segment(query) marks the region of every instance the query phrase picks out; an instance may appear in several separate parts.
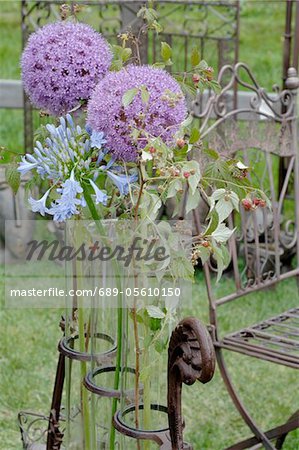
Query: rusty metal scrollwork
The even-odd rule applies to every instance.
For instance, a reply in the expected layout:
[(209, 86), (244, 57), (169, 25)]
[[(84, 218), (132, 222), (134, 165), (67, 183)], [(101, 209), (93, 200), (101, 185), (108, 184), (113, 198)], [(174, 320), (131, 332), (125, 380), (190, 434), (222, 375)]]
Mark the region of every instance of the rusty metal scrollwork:
[(170, 340), (168, 354), (168, 410), (169, 426), (172, 445), (172, 450), (183, 450), (187, 448), (190, 450), (193, 448), (185, 445), (183, 439), (183, 422), (181, 406), (182, 384), (190, 385), (194, 384), (197, 380), (203, 383), (207, 383), (212, 379), (215, 368), (215, 354), (213, 344), (210, 336), (206, 328), (200, 321), (193, 317), (189, 317), (181, 321), (177, 326), (173, 332)]

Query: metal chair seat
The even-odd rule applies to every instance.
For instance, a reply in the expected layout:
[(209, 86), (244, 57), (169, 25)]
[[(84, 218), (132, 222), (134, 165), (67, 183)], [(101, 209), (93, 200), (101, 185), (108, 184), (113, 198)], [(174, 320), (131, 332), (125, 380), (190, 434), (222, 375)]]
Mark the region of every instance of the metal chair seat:
[(240, 330), (231, 334), (225, 336), (221, 341), (215, 344), (219, 347), (245, 354), (251, 356), (294, 368), (299, 369), (299, 307), (289, 310), (279, 315), (263, 321), (255, 325)]

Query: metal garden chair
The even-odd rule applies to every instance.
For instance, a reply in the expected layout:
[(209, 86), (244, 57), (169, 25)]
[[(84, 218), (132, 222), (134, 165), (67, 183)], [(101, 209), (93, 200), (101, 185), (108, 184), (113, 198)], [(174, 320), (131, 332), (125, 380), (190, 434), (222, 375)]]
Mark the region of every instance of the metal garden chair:
[[(242, 402), (232, 380), (224, 358), (225, 349), (299, 370), (299, 307), (284, 311), (278, 315), (222, 336), (218, 311), (226, 305), (228, 322), (232, 302), (253, 293), (269, 289), (285, 280), (299, 277), (299, 154), (297, 134), (296, 98), (299, 82), (295, 68), (289, 68), (285, 90), (269, 95), (259, 85), (247, 66), (241, 62), (233, 66), (224, 66), (218, 76), (223, 89), (220, 94), (211, 96), (198, 116), (201, 120), (201, 137), (208, 140), (209, 147), (230, 158), (240, 158), (249, 166), (254, 166), (254, 174), (248, 174), (268, 196), (271, 202), (271, 208), (262, 208), (246, 211), (241, 208), (240, 220), (232, 214), (228, 219), (228, 225), (232, 228), (236, 225), (236, 231), (230, 239), (228, 246), (231, 258), (230, 269), (234, 281), (224, 278), (225, 289), (231, 289), (224, 294), (217, 289), (212, 260), (203, 266), (209, 301), (210, 332), (219, 368), (227, 389), (237, 409), (252, 432), (252, 437), (231, 446), (228, 450), (239, 450), (250, 448), (281, 449), (287, 434), (299, 426), (299, 412), (295, 413), (286, 423), (265, 432), (255, 422)], [(207, 381), (212, 377), (213, 355), (210, 349), (211, 343), (196, 333), (196, 326), (191, 326), (189, 317), (186, 322), (182, 322), (174, 333), (173, 340), (177, 344), (169, 349), (170, 372), (169, 393), (169, 407), (180, 403), (181, 383), (193, 384), (198, 378), (201, 382), (208, 370)], [(236, 84), (247, 91), (247, 102), (234, 106), (232, 100), (232, 87)], [(173, 449), (182, 450), (182, 429), (178, 426), (172, 435)], [(279, 162), (282, 157), (287, 161), (286, 173), (281, 188), (277, 182)], [(199, 237), (203, 227), (198, 210), (194, 214), (196, 233)], [(180, 424), (181, 418), (170, 409), (170, 422)], [(186, 326), (193, 339), (187, 343)], [(179, 376), (182, 363), (184, 368), (184, 376)], [(176, 388), (171, 385), (176, 374)], [(186, 376), (188, 369), (192, 376)]]

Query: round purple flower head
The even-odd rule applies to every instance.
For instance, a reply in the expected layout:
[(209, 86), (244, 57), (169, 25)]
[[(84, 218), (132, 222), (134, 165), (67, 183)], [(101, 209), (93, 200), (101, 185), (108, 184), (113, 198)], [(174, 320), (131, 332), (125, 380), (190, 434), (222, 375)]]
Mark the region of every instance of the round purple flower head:
[(36, 107), (45, 109), (54, 115), (62, 115), (76, 106), (80, 100), (87, 100), (95, 86), (105, 75), (109, 68), (112, 58), (107, 42), (102, 36), (86, 24), (67, 22), (58, 22), (45, 26), (34, 33), (30, 37), (21, 59), (22, 77), (24, 88), (31, 101)]
[[(118, 72), (111, 72), (99, 83), (91, 96), (88, 106), (88, 122), (95, 130), (104, 132), (107, 139), (107, 149), (117, 158), (126, 161), (132, 161), (136, 159), (139, 150), (145, 147), (147, 143), (146, 137), (150, 135), (156, 137), (160, 136), (165, 143), (171, 144), (175, 134), (178, 130), (180, 125), (187, 115), (187, 109), (184, 96), (178, 83), (166, 71), (148, 66), (130, 66)], [(124, 108), (122, 101), (123, 95), (129, 90), (138, 88), (137, 93), (130, 104)], [(134, 140), (131, 134), (133, 129), (145, 130), (138, 140)], [(147, 102), (141, 95), (142, 90), (146, 90)]]

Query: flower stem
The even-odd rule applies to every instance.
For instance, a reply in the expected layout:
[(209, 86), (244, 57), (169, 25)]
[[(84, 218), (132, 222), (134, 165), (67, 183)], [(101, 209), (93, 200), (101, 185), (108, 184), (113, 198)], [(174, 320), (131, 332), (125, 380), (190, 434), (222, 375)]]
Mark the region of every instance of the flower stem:
[[(87, 367), (85, 361), (80, 361), (81, 371), (81, 402), (83, 425), (84, 446), (84, 450), (92, 450), (90, 444), (90, 424), (89, 405), (88, 392), (84, 386), (83, 381), (87, 373)], [(78, 317), (79, 349), (83, 354), (86, 350), (85, 345), (85, 333), (84, 310), (84, 306), (81, 297), (79, 297), (78, 302)], [(79, 290), (82, 280), (82, 262), (77, 261), (77, 283)]]
[[(151, 404), (150, 391), (151, 393), (150, 377), (146, 376), (143, 383), (143, 429), (147, 431), (151, 429)], [(143, 361), (144, 367), (148, 367), (150, 363), (149, 358), (149, 353), (147, 348), (144, 349)], [(145, 441), (144, 444), (144, 450), (150, 450), (151, 445), (149, 441)]]
[[(121, 295), (119, 293), (118, 298), (117, 337), (117, 345), (116, 364), (114, 378), (114, 384), (113, 386), (115, 390), (119, 389), (120, 379), (121, 366), (122, 346), (122, 337), (123, 315), (123, 308)], [(90, 194), (85, 189), (84, 196), (85, 200), (88, 207), (90, 211), (92, 217), (95, 222), (97, 228), (100, 232), (103, 237), (104, 235), (104, 229), (100, 221), (100, 217), (97, 211)], [(112, 404), (111, 421), (111, 425), (109, 443), (109, 450), (115, 450), (115, 429), (112, 423), (112, 419), (116, 412), (117, 408), (117, 399), (113, 398)], [(113, 264), (116, 271), (116, 280), (117, 284), (118, 292), (121, 292), (120, 279), (118, 275), (117, 265)]]
[[(123, 311), (121, 303), (118, 308), (117, 334), (117, 348), (116, 363), (114, 379), (114, 388), (115, 390), (119, 389), (120, 376), (121, 366), (122, 341), (122, 333)], [(110, 436), (110, 443), (109, 450), (115, 450), (115, 429), (113, 425), (111, 425)], [(117, 398), (113, 398), (112, 405), (112, 410), (111, 419), (112, 419), (117, 409)]]

